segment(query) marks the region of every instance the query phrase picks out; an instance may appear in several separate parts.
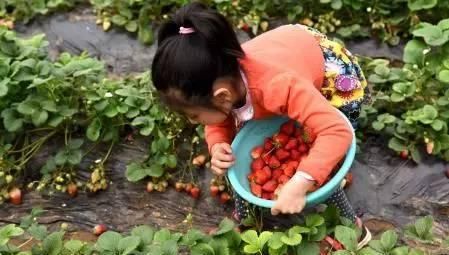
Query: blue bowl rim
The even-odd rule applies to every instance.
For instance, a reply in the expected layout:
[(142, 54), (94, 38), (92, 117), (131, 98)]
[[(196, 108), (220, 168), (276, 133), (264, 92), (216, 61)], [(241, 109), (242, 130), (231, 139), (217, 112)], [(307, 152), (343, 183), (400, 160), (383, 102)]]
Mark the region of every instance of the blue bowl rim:
[[(352, 142), (346, 154), (345, 159), (341, 167), (333, 177), (324, 185), (315, 191), (308, 194), (306, 198), (306, 206), (312, 204), (316, 204), (316, 201), (323, 201), (319, 199), (334, 191), (339, 185), (340, 187), (341, 182), (349, 171), (351, 167), (355, 157), (356, 149), (356, 144), (355, 133), (353, 128), (349, 120), (343, 113), (336, 109), (343, 117), (347, 122), (351, 129), (353, 136)], [(255, 205), (267, 208), (273, 208), (275, 201), (263, 199), (255, 196), (244, 188), (238, 180), (238, 178), (235, 167), (231, 167), (228, 171), (227, 175), (230, 182), (232, 186), (235, 191), (239, 195), (245, 200)], [(236, 136), (231, 146), (234, 151), (239, 146), (242, 141), (243, 137), (243, 132), (239, 132)], [(275, 116), (278, 118), (283, 116)]]

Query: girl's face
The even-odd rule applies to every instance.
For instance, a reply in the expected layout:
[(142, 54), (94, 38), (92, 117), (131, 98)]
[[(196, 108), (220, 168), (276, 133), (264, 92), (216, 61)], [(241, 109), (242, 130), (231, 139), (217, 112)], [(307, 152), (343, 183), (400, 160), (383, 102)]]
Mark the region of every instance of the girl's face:
[(234, 108), (235, 102), (240, 102), (246, 95), (246, 89), (241, 79), (236, 80), (238, 81), (227, 79), (219, 79), (214, 82), (213, 89), (213, 97), (211, 101), (213, 107), (193, 106), (189, 107), (185, 107), (181, 110), (192, 123), (197, 123), (205, 125), (212, 125), (221, 123), (225, 121), (229, 116)]

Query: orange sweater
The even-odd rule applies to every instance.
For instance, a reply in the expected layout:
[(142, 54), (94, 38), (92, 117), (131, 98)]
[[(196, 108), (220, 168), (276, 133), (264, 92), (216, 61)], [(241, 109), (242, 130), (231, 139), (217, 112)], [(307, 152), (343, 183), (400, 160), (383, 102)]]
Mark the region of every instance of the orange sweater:
[[(242, 45), (246, 56), (240, 63), (248, 82), (248, 90), (250, 94), (254, 110), (254, 119), (261, 119), (276, 115), (286, 115), (308, 127), (317, 135), (315, 142), (308, 155), (300, 164), (298, 169), (310, 175), (316, 180), (318, 185), (322, 185), (338, 162), (342, 159), (350, 145), (352, 139), (352, 135), (348, 124), (337, 111), (322, 95), (319, 90), (323, 82), (324, 74), (324, 60), (322, 51), (315, 38), (307, 32), (291, 25), (287, 25), (265, 33)], [(224, 142), (231, 143), (235, 135), (235, 123), (231, 115), (223, 124), (205, 126), (206, 140), (210, 149), (215, 143)]]

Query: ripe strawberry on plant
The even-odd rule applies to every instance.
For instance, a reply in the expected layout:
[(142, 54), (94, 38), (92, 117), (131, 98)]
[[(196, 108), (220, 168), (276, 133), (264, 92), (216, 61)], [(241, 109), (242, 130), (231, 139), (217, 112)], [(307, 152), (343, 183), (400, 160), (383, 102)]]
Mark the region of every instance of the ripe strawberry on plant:
[(402, 150), (404, 151), (400, 152), (400, 157), (405, 160), (406, 159), (408, 159), (409, 154), (408, 150)]
[(212, 197), (216, 197), (218, 195), (219, 191), (220, 191), (218, 186), (214, 185), (210, 186), (210, 194)]
[(197, 187), (193, 187), (190, 191), (191, 198), (192, 196), (193, 198), (198, 199), (200, 195), (201, 190)]
[(185, 186), (184, 190), (188, 193), (190, 193), (193, 187), (193, 184), (191, 183), (187, 183)]
[(10, 202), (15, 205), (18, 205), (22, 203), (22, 194), (20, 189), (18, 188), (14, 188), (10, 190), (9, 195)]
[(256, 170), (262, 169), (265, 165), (265, 163), (263, 159), (262, 158), (258, 158), (254, 160), (253, 160), (251, 164), (251, 170), (255, 171)]
[(274, 156), (272, 156), (269, 161), (268, 164), (272, 169), (274, 169), (280, 167), (281, 164), (279, 160)]
[(258, 184), (254, 183), (251, 183), (250, 186), (251, 191), (255, 196), (260, 197), (262, 196), (262, 186)]
[(266, 192), (274, 192), (276, 189), (278, 185), (277, 181), (273, 180), (271, 180), (267, 182), (262, 186), (262, 190)]
[(220, 196), (220, 200), (219, 200), (221, 204), (224, 204), (228, 202), (231, 198), (231, 196), (226, 192), (222, 192)]
[(263, 155), (264, 151), (264, 147), (262, 146), (258, 146), (254, 148), (253, 149), (251, 152), (251, 156), (253, 159), (257, 159), (261, 157)]
[(279, 161), (283, 161), (289, 158), (291, 153), (286, 150), (281, 148), (277, 150), (276, 149), (275, 155)]
[(68, 193), (70, 197), (76, 197), (77, 195), (77, 185), (74, 183), (70, 183), (69, 185), (68, 183), (67, 189), (67, 193)]
[(106, 225), (102, 224), (100, 224), (96, 225), (93, 229), (93, 233), (98, 236), (105, 232), (106, 232), (107, 228)]
[(290, 138), (288, 142), (285, 146), (285, 149), (291, 151), (289, 150), (293, 150), (297, 148), (298, 146), (298, 140), (294, 138)]
[(295, 122), (292, 120), (290, 120), (281, 125), (280, 130), (280, 132), (289, 136), (293, 134), (294, 134), (295, 130)]

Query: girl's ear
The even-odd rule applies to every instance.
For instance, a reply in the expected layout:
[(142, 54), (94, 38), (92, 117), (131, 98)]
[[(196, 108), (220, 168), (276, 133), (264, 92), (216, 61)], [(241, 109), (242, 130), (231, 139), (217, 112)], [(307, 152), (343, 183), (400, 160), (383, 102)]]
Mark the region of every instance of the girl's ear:
[(232, 102), (232, 94), (230, 90), (226, 88), (221, 87), (221, 88), (216, 89), (213, 94), (213, 101), (217, 103), (218, 104), (224, 104)]

